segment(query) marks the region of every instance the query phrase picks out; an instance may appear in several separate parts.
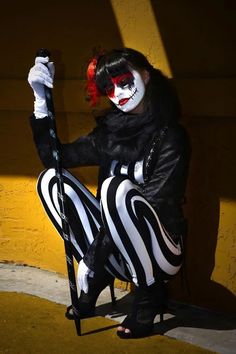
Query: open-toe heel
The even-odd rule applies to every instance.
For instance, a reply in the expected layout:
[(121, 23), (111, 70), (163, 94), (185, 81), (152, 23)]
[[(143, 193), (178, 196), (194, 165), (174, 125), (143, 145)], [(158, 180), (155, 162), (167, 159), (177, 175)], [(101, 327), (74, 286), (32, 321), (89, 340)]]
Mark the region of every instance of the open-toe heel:
[[(116, 299), (114, 291), (114, 277), (105, 271), (102, 278), (96, 278), (96, 275), (94, 278), (90, 278), (89, 285), (89, 289), (88, 293), (81, 291), (79, 299), (79, 314), (81, 319), (95, 316), (95, 308), (97, 300), (101, 292), (102, 292), (108, 285), (110, 289), (111, 299), (112, 306), (116, 304)], [(70, 320), (74, 319), (72, 304), (66, 308), (65, 317)]]
[(66, 318), (70, 320), (73, 320), (74, 318), (73, 310), (72, 305), (69, 305), (66, 310), (65, 315)]
[(145, 288), (135, 287), (134, 300), (131, 314), (128, 315), (120, 325), (124, 330), (117, 330), (117, 334), (121, 339), (138, 338), (148, 336), (153, 330), (154, 324), (154, 320), (157, 314), (161, 315), (160, 316), (160, 322), (162, 322), (164, 318), (164, 314), (166, 307), (166, 292), (164, 283), (157, 283)]

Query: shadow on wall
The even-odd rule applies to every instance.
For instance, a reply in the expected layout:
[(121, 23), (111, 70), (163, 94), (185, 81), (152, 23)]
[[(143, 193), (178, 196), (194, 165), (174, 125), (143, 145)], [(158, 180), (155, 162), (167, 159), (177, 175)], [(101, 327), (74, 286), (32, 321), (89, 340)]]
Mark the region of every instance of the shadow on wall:
[[(60, 1), (53, 0), (49, 1), (42, 1), (36, 10), (35, 4), (28, 0), (19, 1), (14, 1), (14, 7), (11, 2), (3, 2), (0, 17), (0, 39), (3, 56), (0, 57), (0, 79), (12, 82), (16, 80), (16, 84), (24, 86), (24, 92), (17, 92), (17, 96), (23, 94), (22, 100), (27, 102), (25, 94), (29, 94), (28, 111), (23, 111), (22, 109), (5, 111), (0, 107), (1, 130), (0, 134), (1, 154), (0, 175), (31, 175), (36, 176), (42, 168), (35, 151), (28, 120), (33, 107), (33, 97), (32, 92), (27, 82), (28, 69), (32, 66), (37, 49), (44, 47), (49, 49), (56, 66), (54, 97), (57, 103), (56, 107), (59, 135), (62, 141), (67, 141), (71, 138), (68, 114), (63, 113), (64, 104), (63, 99), (64, 80), (69, 82), (77, 79), (83, 89), (86, 72), (87, 64), (95, 48), (99, 47), (109, 49), (115, 46), (122, 46), (122, 42), (110, 2), (106, 0), (81, 2), (76, 0)], [(84, 123), (84, 117), (81, 118), (78, 112), (78, 126), (73, 126), (79, 135), (87, 129), (91, 129), (92, 119)], [(5, 99), (9, 102), (8, 106), (15, 106), (20, 98), (12, 96)], [(78, 93), (78, 98), (85, 105), (86, 95), (84, 91)], [(71, 113), (76, 110), (72, 107)], [(83, 113), (84, 106), (80, 109)]]
[[(220, 217), (224, 218), (225, 211), (222, 206), (221, 199), (232, 200), (236, 199), (235, 183), (236, 171), (233, 154), (236, 148), (235, 133), (236, 135), (236, 121), (234, 117), (230, 118), (208, 117), (200, 117), (197, 119), (190, 119), (186, 125), (191, 137), (192, 145), (192, 156), (187, 195), (186, 213), (188, 218), (189, 228), (186, 244), (186, 267), (187, 277), (189, 282), (190, 294), (182, 294), (182, 289), (180, 288), (180, 281), (176, 279), (171, 285), (174, 295), (178, 294), (183, 302), (185, 301), (209, 308), (227, 311), (236, 310), (236, 302), (235, 295), (224, 286), (212, 280), (212, 276), (216, 266), (223, 269), (227, 267), (226, 279), (221, 275), (220, 282), (231, 285), (229, 281), (234, 281), (233, 277), (234, 269), (229, 269), (235, 267), (234, 252), (226, 247), (233, 247), (234, 243), (232, 238), (235, 238), (234, 220), (232, 220), (231, 230), (220, 224)], [(217, 245), (224, 237), (228, 237), (227, 243), (220, 243), (220, 253), (216, 261), (217, 249)], [(228, 253), (229, 259), (226, 258)]]
[[(224, 229), (220, 236), (220, 216), (225, 212), (221, 210), (220, 199), (227, 199), (231, 201), (236, 200), (236, 190), (235, 186), (236, 172), (234, 153), (236, 149), (236, 108), (235, 103), (231, 108), (227, 107), (227, 99), (234, 92), (222, 92), (222, 96), (216, 95), (223, 107), (220, 113), (217, 109), (219, 101), (214, 103), (209, 115), (209, 103), (221, 83), (220, 79), (233, 79), (236, 73), (235, 69), (236, 51), (234, 46), (236, 30), (235, 16), (236, 4), (232, 1), (209, 1), (192, 2), (186, 1), (167, 3), (152, 1), (153, 8), (174, 78), (178, 87), (178, 82), (182, 82), (181, 87), (183, 96), (187, 96), (193, 102), (188, 102), (189, 107), (195, 107), (190, 111), (183, 105), (184, 116), (183, 122), (189, 133), (192, 144), (192, 156), (187, 195), (186, 213), (188, 218), (189, 226), (188, 237), (186, 243), (186, 270), (189, 283), (190, 293), (184, 292), (181, 286), (180, 275), (169, 285), (172, 296), (181, 300), (214, 309), (229, 311), (236, 310), (236, 299), (233, 293), (224, 286), (212, 280), (212, 275), (215, 265), (216, 247), (220, 237), (231, 238), (235, 237), (235, 231)], [(199, 85), (199, 79), (208, 80), (208, 91), (203, 86), (198, 97), (191, 97), (188, 92), (188, 86)], [(229, 267), (236, 267), (232, 251), (229, 261), (227, 278), (233, 282), (234, 270)], [(224, 256), (218, 256), (218, 262), (224, 260)], [(230, 250), (222, 249), (223, 253), (230, 254)], [(228, 245), (233, 245), (233, 240)], [(231, 111), (230, 117), (227, 111)]]
[(169, 2), (151, 0), (152, 6), (165, 48), (174, 78), (206, 78), (235, 77), (236, 73), (235, 60), (236, 62), (235, 39), (236, 28), (235, 17), (236, 5), (234, 0), (207, 0), (209, 1), (199, 0), (197, 3), (193, 1), (183, 0), (177, 2), (173, 1)]

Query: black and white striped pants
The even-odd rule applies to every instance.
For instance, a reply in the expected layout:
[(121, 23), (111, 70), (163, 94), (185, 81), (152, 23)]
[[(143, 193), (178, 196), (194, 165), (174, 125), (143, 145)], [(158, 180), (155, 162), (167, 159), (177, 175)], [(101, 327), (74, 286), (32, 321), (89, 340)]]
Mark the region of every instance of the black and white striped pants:
[[(132, 182), (126, 176), (115, 176), (107, 178), (103, 183), (101, 190), (101, 199), (100, 204), (94, 196), (67, 170), (63, 170), (65, 192), (67, 196), (67, 204), (69, 212), (70, 232), (73, 254), (78, 262), (82, 259), (102, 224), (107, 234), (111, 238), (119, 251), (110, 255), (106, 263), (106, 269), (116, 277), (123, 280), (132, 281), (139, 286), (148, 286), (161, 279), (168, 280), (179, 271), (182, 261), (182, 252), (180, 243), (176, 244), (168, 234), (159, 219), (154, 209), (140, 193)], [(47, 213), (60, 235), (62, 234), (57, 195), (57, 186), (54, 168), (42, 172), (39, 177), (37, 187), (40, 198)]]

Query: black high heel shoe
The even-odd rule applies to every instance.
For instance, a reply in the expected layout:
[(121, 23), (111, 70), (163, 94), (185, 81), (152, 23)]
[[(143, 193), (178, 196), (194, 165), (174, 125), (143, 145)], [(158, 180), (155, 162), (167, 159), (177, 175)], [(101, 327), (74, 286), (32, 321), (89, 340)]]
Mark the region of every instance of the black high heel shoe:
[[(114, 292), (114, 282), (115, 278), (105, 270), (103, 276), (96, 277), (92, 278), (89, 278), (89, 289), (88, 293), (81, 291), (79, 299), (79, 314), (81, 319), (95, 316), (95, 308), (97, 300), (101, 292), (108, 286), (110, 287), (111, 301), (112, 305), (116, 305), (116, 300)], [(65, 313), (66, 318), (70, 320), (74, 319), (72, 305), (69, 305)]]
[[(137, 287), (135, 289), (134, 300), (131, 314), (128, 315), (121, 324), (120, 326), (124, 328), (124, 330), (118, 330), (117, 333), (118, 336), (123, 339), (138, 338), (148, 336), (153, 330), (155, 316), (160, 313), (160, 321), (163, 322), (163, 315), (166, 309), (167, 294), (164, 282), (160, 282), (145, 288), (141, 288)], [(129, 330), (129, 332), (125, 332), (125, 328)]]

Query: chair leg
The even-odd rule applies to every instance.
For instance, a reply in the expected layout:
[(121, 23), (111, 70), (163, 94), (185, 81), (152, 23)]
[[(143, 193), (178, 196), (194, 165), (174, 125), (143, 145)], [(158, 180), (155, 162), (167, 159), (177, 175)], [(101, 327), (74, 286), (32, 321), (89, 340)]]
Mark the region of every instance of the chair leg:
[(113, 282), (109, 284), (111, 298), (111, 302), (113, 306), (116, 305), (116, 299), (114, 289), (114, 280)]
[(160, 314), (160, 322), (163, 322), (164, 320), (164, 313), (162, 311)]

